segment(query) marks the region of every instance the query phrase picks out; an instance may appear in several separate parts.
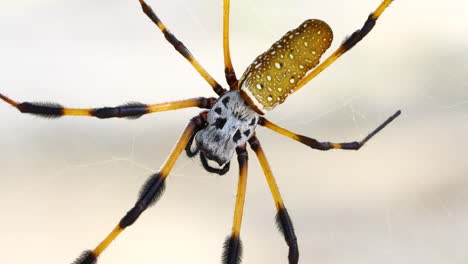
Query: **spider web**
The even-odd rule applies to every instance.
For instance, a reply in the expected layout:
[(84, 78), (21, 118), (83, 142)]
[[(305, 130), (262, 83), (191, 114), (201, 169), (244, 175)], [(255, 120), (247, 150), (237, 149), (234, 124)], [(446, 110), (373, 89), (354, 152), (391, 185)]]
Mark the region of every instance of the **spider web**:
[[(434, 14), (414, 16), (416, 3), (397, 1), (362, 46), (357, 47), (269, 116), (271, 120), (294, 131), (323, 140), (343, 141), (360, 139), (401, 106), (403, 114), (359, 151), (317, 152), (261, 128), (258, 132), (294, 223), (299, 239), (302, 263), (464, 263), (468, 257), (465, 250), (468, 234), (466, 142), (468, 105), (467, 83), (464, 77), (468, 61), (466, 33), (448, 31), (460, 26), (449, 26), (466, 5), (459, 0), (460, 9), (448, 11), (434, 2), (427, 8), (452, 19), (434, 21)], [(4, 256), (5, 262), (28, 263), (32, 260), (46, 259), (52, 263), (70, 262), (82, 249), (94, 246), (133, 204), (146, 177), (158, 170), (193, 112), (160, 114), (134, 121), (116, 120), (107, 121), (72, 118), (53, 121), (21, 116), (6, 107), (0, 107), (3, 124), (0, 133), (2, 172), (0, 182), (2, 218), (0, 246), (12, 253)], [(146, 21), (130, 2), (117, 5), (110, 11), (101, 4), (69, 7), (57, 3), (29, 13), (34, 23), (10, 25), (15, 13), (6, 13), (0, 31), (4, 34), (0, 56), (2, 92), (19, 99), (56, 101), (72, 106), (114, 105), (127, 99), (154, 102), (211, 94), (186, 62), (177, 56), (152, 27), (141, 27)], [(205, 173), (197, 161), (182, 156), (171, 174), (165, 196), (115, 242), (101, 259), (102, 263), (146, 263), (155, 261), (163, 263), (218, 263), (222, 240), (230, 229), (236, 182), (236, 161), (228, 175), (219, 177)], [(251, 60), (284, 33), (307, 17), (322, 17), (335, 29), (335, 44), (353, 30), (379, 1), (346, 1), (320, 6), (312, 2), (232, 1), (232, 53), (238, 76)], [(220, 45), (222, 39), (210, 37), (219, 33), (220, 3), (208, 2), (205, 7), (196, 1), (179, 0), (175, 3), (151, 2), (171, 30), (176, 33), (216, 78), (222, 80)], [(285, 263), (286, 246), (273, 224), (274, 207), (255, 156), (250, 155), (248, 192), (242, 235), (245, 248), (245, 263)], [(120, 17), (122, 22), (114, 29), (115, 17)], [(50, 30), (34, 32), (38, 27)], [(92, 61), (89, 54), (98, 54)], [(413, 26), (404, 21), (415, 21)], [(204, 43), (209, 36), (211, 44)]]

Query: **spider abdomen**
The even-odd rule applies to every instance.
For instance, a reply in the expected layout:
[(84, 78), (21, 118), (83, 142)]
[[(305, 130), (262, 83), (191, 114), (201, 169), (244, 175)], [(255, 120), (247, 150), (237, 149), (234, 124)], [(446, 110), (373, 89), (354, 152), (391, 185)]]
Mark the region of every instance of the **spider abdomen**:
[(283, 103), (289, 94), (293, 92), (297, 84), (305, 75), (310, 70), (319, 64), (320, 58), (330, 46), (333, 38), (333, 34), (331, 29), (324, 21), (313, 19), (304, 21), (298, 28), (286, 33), (282, 38), (272, 45), (270, 49), (257, 57), (244, 73), (239, 83), (241, 95), (258, 113), (263, 114), (267, 111), (271, 110), (279, 104)]
[(226, 93), (218, 99), (214, 105), (210, 110), (208, 114), (206, 127), (198, 132), (195, 137), (195, 145), (196, 151), (200, 151), (201, 157), (216, 162), (220, 167), (229, 162), (234, 154), (236, 147), (244, 145), (253, 136), (258, 120), (258, 115), (242, 98), (237, 90), (234, 90)]

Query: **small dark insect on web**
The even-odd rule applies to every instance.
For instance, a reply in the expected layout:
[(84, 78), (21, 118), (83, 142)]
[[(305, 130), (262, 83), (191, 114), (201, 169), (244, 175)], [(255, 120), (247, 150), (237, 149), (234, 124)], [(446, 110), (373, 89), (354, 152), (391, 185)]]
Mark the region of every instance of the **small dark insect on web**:
[(264, 152), (255, 131), (258, 126), (265, 127), (314, 149), (325, 151), (335, 149), (358, 150), (398, 116), (401, 112), (396, 112), (360, 141), (337, 143), (322, 141), (292, 132), (272, 122), (262, 115), (286, 101), (287, 97), (296, 92), (358, 43), (372, 30), (380, 16), (393, 1), (385, 0), (370, 14), (362, 27), (346, 38), (338, 48), (320, 64), (320, 59), (332, 43), (333, 35), (331, 28), (323, 20), (311, 19), (305, 21), (295, 29), (288, 32), (269, 49), (255, 59), (239, 80), (233, 67), (230, 55), (229, 38), (229, 22), (230, 0), (224, 0), (223, 25), (223, 41), (225, 76), (230, 89), (223, 88), (201, 65), (182, 42), (172, 34), (155, 13), (143, 0), (138, 0), (144, 12), (161, 31), (167, 40), (194, 68), (206, 81), (218, 96), (209, 98), (201, 97), (155, 104), (146, 104), (134, 102), (114, 107), (84, 108), (68, 108), (55, 103), (17, 102), (0, 93), (0, 99), (22, 112), (50, 119), (65, 116), (81, 116), (96, 117), (100, 119), (115, 118), (123, 118), (136, 119), (146, 114), (188, 108), (197, 107), (204, 110), (190, 120), (166, 161), (158, 172), (151, 175), (141, 189), (137, 200), (134, 205), (121, 219), (112, 231), (92, 250), (85, 250), (72, 264), (94, 264), (105, 249), (128, 227), (134, 224), (144, 211), (160, 199), (165, 189), (165, 182), (177, 160), (184, 150), (189, 157), (198, 157), (205, 170), (211, 173), (222, 175), (229, 171), (232, 158), (236, 155), (239, 168), (239, 177), (232, 229), (224, 244), (223, 263), (228, 264), (240, 263), (243, 250), (240, 235), (246, 189), (248, 159), (247, 144), (256, 155), (264, 172), (277, 210), (276, 221), (289, 249), (288, 264), (297, 264), (299, 259), (299, 250), (295, 230)]

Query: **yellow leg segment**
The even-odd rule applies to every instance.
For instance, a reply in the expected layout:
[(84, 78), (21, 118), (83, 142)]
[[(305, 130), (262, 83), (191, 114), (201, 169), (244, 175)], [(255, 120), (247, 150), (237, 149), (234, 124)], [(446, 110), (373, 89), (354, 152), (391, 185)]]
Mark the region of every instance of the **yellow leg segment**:
[(251, 142), (251, 146), (254, 151), (256, 154), (261, 166), (265, 176), (268, 185), (277, 209), (278, 210), (284, 209), (284, 203), (282, 198), (277, 184), (267, 159), (263, 150), (259, 142), (255, 137)]
[(243, 213), (246, 192), (247, 182), (248, 160), (248, 155), (245, 146), (243, 146), (236, 149), (239, 165), (239, 176), (235, 208), (231, 235), (227, 238), (224, 244), (224, 250), (222, 260), (222, 264), (236, 264), (240, 263), (242, 254), (242, 245), (240, 235)]
[(291, 131), (279, 126), (265, 118), (261, 117), (259, 121), (259, 124), (272, 130), (282, 135), (297, 141), (300, 141), (300, 138), (301, 136)]
[(155, 104), (130, 103), (114, 107), (88, 108), (67, 108), (55, 103), (25, 102), (19, 103), (1, 94), (0, 95), (0, 99), (15, 107), (21, 112), (49, 118), (56, 118), (62, 116), (91, 116), (103, 119), (116, 117), (121, 118), (123, 117), (136, 118), (146, 114), (167, 111), (193, 107), (206, 108), (210, 108), (216, 100), (215, 98), (204, 98), (202, 97), (170, 102)]
[(1, 99), (12, 106), (16, 108), (18, 105), (18, 103), (7, 97), (1, 94), (0, 95), (0, 99)]
[(229, 30), (230, 8), (230, 0), (224, 0), (223, 15), (223, 47), (224, 55), (225, 73), (226, 79), (231, 89), (237, 89), (237, 78), (232, 64), (230, 52), (230, 40), (229, 42), (230, 36)]
[(154, 204), (161, 195), (165, 187), (164, 183), (169, 174), (194, 132), (202, 126), (206, 117), (206, 112), (192, 119), (168, 157), (159, 172), (151, 176), (144, 185), (141, 191), (138, 199), (133, 208), (121, 219), (119, 223), (99, 245), (94, 250), (85, 252), (72, 263), (75, 264), (94, 264), (98, 258), (105, 250), (118, 236), (123, 230), (134, 223), (139, 217), (150, 205)]
[(172, 44), (175, 49), (183, 56), (188, 60), (195, 69), (210, 85), (218, 95), (222, 95), (225, 91), (216, 81), (201, 65), (194, 57), (184, 44), (177, 39), (167, 28), (158, 17), (154, 12), (150, 6), (146, 4), (144, 0), (139, 0), (142, 7), (143, 11), (156, 25), (162, 32), (169, 43)]
[(258, 122), (259, 125), (266, 127), (282, 135), (300, 142), (312, 148), (320, 150), (340, 149), (351, 150), (358, 150), (368, 141), (384, 128), (402, 113), (398, 110), (364, 138), (360, 141), (346, 142), (342, 143), (322, 142), (312, 138), (306, 136), (300, 135), (288, 130), (273, 123), (265, 118), (261, 117)]
[(288, 257), (289, 264), (297, 264), (299, 257), (299, 251), (297, 241), (292, 222), (286, 209), (279, 190), (278, 186), (274, 177), (267, 159), (259, 141), (255, 135), (248, 141), (252, 149), (256, 154), (262, 168), (271, 193), (277, 209), (276, 221), (279, 229), (283, 235), (287, 244), (289, 248), (289, 252)]
[(248, 168), (247, 159), (247, 152), (240, 154), (244, 156), (238, 158), (243, 160), (239, 162), (239, 177), (238, 184), (236, 201), (233, 221), (232, 234), (239, 237), (240, 233), (241, 226), (243, 214), (245, 199), (247, 183), (247, 172)]
[(117, 225), (111, 233), (93, 250), (93, 255), (97, 257), (107, 248), (110, 244), (124, 229), (121, 228), (120, 225)]
[(301, 80), (294, 89), (295, 93), (324, 70), (329, 67), (332, 63), (349, 50), (366, 36), (371, 30), (380, 16), (393, 1), (394, 0), (384, 0), (371, 15), (370, 15), (362, 28), (354, 32), (350, 37), (345, 40), (339, 48), (324, 61), (318, 66), (314, 69)]

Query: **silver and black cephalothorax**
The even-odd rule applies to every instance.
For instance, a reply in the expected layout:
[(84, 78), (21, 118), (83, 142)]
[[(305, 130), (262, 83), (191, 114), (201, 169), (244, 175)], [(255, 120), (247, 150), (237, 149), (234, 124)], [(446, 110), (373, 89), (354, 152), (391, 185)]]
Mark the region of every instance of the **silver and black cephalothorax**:
[(199, 152), (201, 160), (204, 165), (210, 161), (214, 161), (210, 165), (214, 162), (223, 167), (230, 162), (235, 152), (236, 147), (245, 145), (254, 133), (258, 120), (258, 114), (246, 103), (237, 90), (233, 90), (226, 93), (218, 99), (208, 113), (207, 121), (207, 125), (195, 135), (194, 142), (191, 148), (192, 152)]
[(158, 172), (151, 175), (141, 189), (140, 194), (134, 205), (121, 219), (115, 228), (92, 250), (85, 250), (72, 264), (95, 264), (98, 258), (123, 230), (134, 224), (144, 211), (157, 202), (165, 189), (166, 180), (184, 150), (191, 157), (199, 154), (202, 165), (209, 172), (224, 175), (229, 169), (231, 160), (236, 153), (239, 169), (238, 183), (233, 222), (231, 232), (224, 243), (223, 264), (239, 264), (242, 256), (241, 226), (247, 185), (249, 146), (259, 161), (264, 173), (277, 210), (276, 221), (289, 249), (288, 264), (298, 264), (299, 256), (298, 240), (290, 217), (267, 159), (255, 130), (257, 125), (264, 127), (301, 143), (313, 149), (324, 151), (333, 149), (358, 150), (399, 115), (401, 111), (396, 112), (360, 141), (336, 143), (322, 141), (295, 133), (274, 123), (262, 115), (282, 104), (291, 94), (296, 92), (364, 38), (374, 27), (378, 18), (393, 0), (385, 0), (370, 14), (362, 27), (353, 33), (330, 55), (320, 64), (320, 60), (330, 46), (333, 38), (332, 30), (325, 22), (317, 19), (308, 19), (296, 28), (288, 32), (265, 52), (258, 56), (246, 70), (241, 79), (237, 79), (230, 56), (229, 41), (229, 0), (224, 0), (223, 25), (223, 41), (225, 76), (229, 89), (223, 88), (199, 63), (184, 44), (173, 35), (144, 0), (139, 0), (143, 11), (162, 32), (167, 40), (195, 69), (207, 82), (219, 97), (203, 97), (153, 104), (132, 103), (109, 107), (87, 108), (68, 108), (56, 103), (18, 102), (0, 93), (0, 99), (22, 112), (48, 118), (57, 118), (63, 116), (85, 116), (103, 119), (112, 118), (127, 118), (134, 119), (152, 113), (195, 107), (203, 109), (199, 114), (191, 118), (175, 146)]

